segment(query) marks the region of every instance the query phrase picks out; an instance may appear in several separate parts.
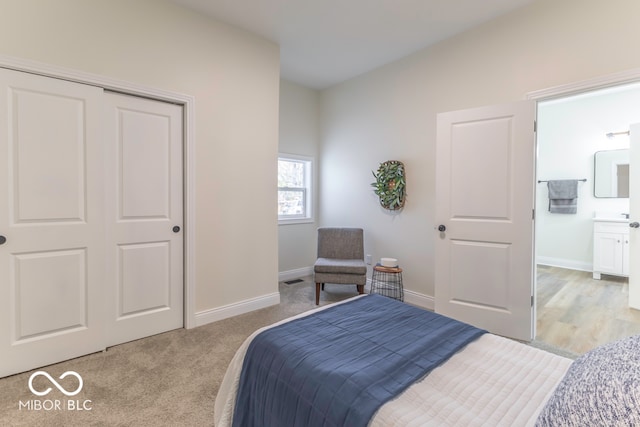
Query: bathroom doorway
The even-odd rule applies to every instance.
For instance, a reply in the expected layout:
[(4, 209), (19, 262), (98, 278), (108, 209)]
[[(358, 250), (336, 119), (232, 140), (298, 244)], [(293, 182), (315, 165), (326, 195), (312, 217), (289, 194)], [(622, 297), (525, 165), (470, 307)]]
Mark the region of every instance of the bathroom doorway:
[[(624, 223), (624, 216), (629, 213), (629, 198), (622, 194), (604, 193), (600, 188), (606, 177), (598, 171), (597, 159), (622, 154), (629, 148), (629, 124), (640, 122), (640, 82), (605, 88), (538, 102), (536, 209), (536, 259), (537, 271), (536, 302), (536, 340), (580, 355), (598, 345), (631, 335), (640, 333), (640, 311), (628, 308), (628, 278), (623, 270), (602, 274), (600, 280), (594, 279), (594, 217), (608, 217)], [(576, 213), (562, 214), (549, 212), (548, 187), (544, 181), (562, 179), (578, 180)]]

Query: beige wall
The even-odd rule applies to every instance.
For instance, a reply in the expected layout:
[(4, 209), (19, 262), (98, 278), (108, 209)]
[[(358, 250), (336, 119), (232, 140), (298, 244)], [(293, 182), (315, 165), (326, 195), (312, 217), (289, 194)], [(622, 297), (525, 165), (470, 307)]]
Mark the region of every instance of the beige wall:
[[(319, 92), (281, 79), (280, 90), (280, 110), (279, 149), (281, 153), (301, 155), (311, 157), (315, 160), (314, 182), (317, 181), (319, 134)], [(279, 241), (279, 271), (286, 281), (288, 275), (304, 270), (309, 270), (316, 258), (316, 237), (318, 202), (317, 191), (315, 191), (313, 203), (314, 215), (314, 221), (310, 223), (279, 225), (278, 231)]]
[[(369, 73), (324, 91), (321, 95), (321, 198), (320, 225), (349, 225), (365, 227), (365, 251), (376, 259), (385, 256), (398, 258), (403, 270), (405, 288), (423, 295), (434, 296), (434, 243), (436, 114), (440, 112), (519, 100), (529, 92), (640, 67), (640, 36), (637, 30), (637, 18), (640, 14), (640, 2), (633, 0), (539, 0), (529, 6), (475, 29)], [(405, 209), (397, 216), (383, 211), (369, 185), (378, 163), (393, 159), (405, 162), (407, 173), (407, 200)]]
[(162, 0), (0, 0), (0, 54), (27, 59), (113, 78), (195, 97), (195, 136), (196, 156), (195, 187), (196, 209), (196, 310), (201, 311), (277, 292), (277, 281), (276, 164), (278, 144), (279, 50), (276, 45), (248, 33), (214, 21)]

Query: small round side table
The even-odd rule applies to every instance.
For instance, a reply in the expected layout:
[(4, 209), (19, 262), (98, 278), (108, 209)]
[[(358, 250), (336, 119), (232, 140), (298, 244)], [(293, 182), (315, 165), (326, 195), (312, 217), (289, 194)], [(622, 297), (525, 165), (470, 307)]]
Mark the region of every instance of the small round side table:
[(402, 279), (402, 269), (398, 267), (385, 267), (380, 264), (376, 264), (373, 268), (370, 294), (378, 294), (399, 300), (404, 302), (404, 295)]

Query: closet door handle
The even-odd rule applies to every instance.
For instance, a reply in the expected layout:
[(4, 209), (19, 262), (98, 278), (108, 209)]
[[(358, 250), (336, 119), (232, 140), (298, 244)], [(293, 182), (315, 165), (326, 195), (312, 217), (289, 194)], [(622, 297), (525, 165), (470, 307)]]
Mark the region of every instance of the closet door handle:
[(638, 222), (631, 222), (629, 225), (629, 227), (634, 228), (638, 228), (640, 227), (640, 223)]

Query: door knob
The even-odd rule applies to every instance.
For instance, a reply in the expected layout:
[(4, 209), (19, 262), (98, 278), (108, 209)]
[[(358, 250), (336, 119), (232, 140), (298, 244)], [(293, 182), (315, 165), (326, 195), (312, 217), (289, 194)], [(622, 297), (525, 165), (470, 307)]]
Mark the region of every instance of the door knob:
[(0, 236), (0, 245), (4, 244), (6, 241), (7, 240), (5, 236), (1, 235)]
[(628, 225), (632, 228), (638, 228), (640, 227), (640, 223), (638, 222), (632, 222)]
[(178, 226), (174, 226), (172, 229), (172, 230), (174, 233), (178, 233), (180, 231), (180, 227)]
[(442, 225), (439, 225), (437, 229), (438, 229), (438, 231), (442, 232), (446, 231), (446, 226), (441, 224)]

